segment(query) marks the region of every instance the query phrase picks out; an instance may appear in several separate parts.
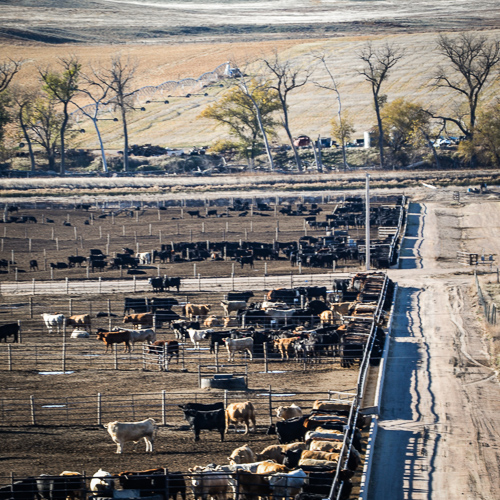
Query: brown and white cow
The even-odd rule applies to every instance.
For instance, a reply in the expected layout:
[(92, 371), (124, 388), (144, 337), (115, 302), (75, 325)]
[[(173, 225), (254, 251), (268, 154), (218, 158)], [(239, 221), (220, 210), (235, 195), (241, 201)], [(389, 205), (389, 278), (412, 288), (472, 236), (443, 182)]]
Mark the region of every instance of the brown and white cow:
[(227, 406), (225, 413), (226, 421), (226, 434), (228, 431), (229, 425), (234, 423), (235, 428), (235, 432), (237, 432), (237, 427), (238, 423), (243, 423), (245, 426), (245, 434), (248, 434), (249, 430), (249, 425), (250, 421), (252, 421), (254, 433), (256, 429), (256, 423), (255, 410), (253, 404), (249, 401), (241, 403), (233, 403)]

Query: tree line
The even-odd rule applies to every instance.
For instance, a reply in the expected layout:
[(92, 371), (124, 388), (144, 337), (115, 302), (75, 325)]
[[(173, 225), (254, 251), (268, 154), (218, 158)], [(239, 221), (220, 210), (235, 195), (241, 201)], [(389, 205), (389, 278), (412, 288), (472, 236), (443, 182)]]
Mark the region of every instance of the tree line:
[[(381, 169), (415, 162), (420, 150), (432, 155), (433, 161), (440, 168), (440, 158), (436, 150), (437, 138), (452, 133), (459, 137), (458, 154), (463, 164), (472, 167), (479, 165), (500, 165), (500, 100), (484, 104), (481, 100), (485, 90), (497, 79), (500, 60), (500, 41), (491, 39), (481, 34), (467, 32), (452, 36), (440, 34), (435, 47), (443, 58), (431, 80), (431, 87), (447, 89), (453, 97), (446, 114), (439, 113), (424, 104), (405, 99), (390, 100), (384, 89), (394, 67), (407, 57), (404, 50), (393, 44), (375, 45), (368, 41), (356, 55), (361, 64), (358, 74), (370, 86), (375, 123), (371, 131), (378, 153), (378, 162)], [(78, 132), (68, 110), (78, 108), (94, 125), (100, 145), (103, 170), (108, 170), (104, 148), (98, 125), (99, 115), (104, 106), (112, 106), (119, 114), (123, 130), (123, 171), (129, 171), (128, 121), (130, 112), (134, 110), (134, 78), (137, 64), (117, 54), (106, 65), (84, 69), (76, 56), (60, 59), (57, 68), (38, 68), (40, 85), (30, 88), (15, 81), (24, 61), (11, 60), (0, 63), (0, 140), (3, 144), (6, 131), (11, 127), (28, 148), (32, 172), (36, 169), (34, 147), (40, 148), (45, 152), (50, 170), (55, 170), (58, 158), (60, 175), (66, 173), (66, 140)], [(342, 96), (334, 70), (329, 64), (326, 53), (314, 53), (304, 65), (284, 59), (276, 51), (272, 56), (254, 61), (249, 75), (240, 72), (232, 79), (222, 97), (204, 109), (199, 117), (212, 120), (227, 131), (228, 137), (213, 144), (211, 151), (226, 156), (235, 155), (246, 160), (252, 168), (258, 156), (265, 152), (270, 171), (276, 169), (276, 156), (271, 147), (280, 129), (284, 130), (292, 152), (292, 161), (299, 172), (305, 169), (291, 127), (290, 95), (307, 85), (314, 85), (332, 92), (337, 104), (336, 114), (331, 119), (332, 135), (341, 147), (344, 170), (348, 168), (346, 149), (355, 131), (349, 110), (342, 106)], [(314, 80), (318, 65), (327, 73), (327, 83), (320, 83)], [(321, 148), (317, 149), (313, 140), (312, 147), (319, 170), (321, 165)], [(81, 107), (84, 98), (94, 106)], [(3, 147), (4, 158), (9, 152)]]

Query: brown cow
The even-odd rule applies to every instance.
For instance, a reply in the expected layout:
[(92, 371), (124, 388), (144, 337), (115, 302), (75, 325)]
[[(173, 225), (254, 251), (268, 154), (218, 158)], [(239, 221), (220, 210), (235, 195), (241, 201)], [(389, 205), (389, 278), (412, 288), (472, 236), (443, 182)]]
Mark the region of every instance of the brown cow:
[(130, 314), (125, 316), (122, 323), (131, 323), (133, 326), (133, 328), (151, 328), (153, 325), (153, 313), (139, 313), (135, 314)]
[(251, 421), (253, 425), (253, 429), (255, 433), (256, 428), (256, 424), (255, 411), (253, 404), (248, 401), (241, 403), (235, 403), (228, 405), (225, 412), (226, 420), (226, 432), (228, 432), (229, 426), (233, 422), (235, 426), (235, 432), (237, 432), (237, 426), (241, 421), (245, 426), (245, 434), (248, 434), (249, 430), (249, 422)]
[(203, 318), (207, 316), (212, 306), (208, 304), (198, 305), (189, 303), (184, 306), (184, 315), (190, 317), (191, 319), (196, 316)]
[(122, 331), (118, 332), (98, 332), (97, 335), (98, 340), (102, 340), (106, 345), (106, 354), (108, 351), (108, 349), (111, 345), (111, 352), (113, 352), (113, 344), (124, 343), (125, 345), (124, 352), (130, 352), (130, 332)]
[(71, 326), (82, 327), (91, 334), (91, 319), (89, 314), (84, 314), (82, 315), (73, 315), (67, 318), (66, 319), (66, 327)]
[(168, 340), (170, 341), (162, 340), (158, 340), (149, 345), (149, 353), (159, 355), (163, 354), (167, 356), (169, 363), (174, 356), (177, 358), (177, 364), (179, 361), (179, 345), (178, 341), (174, 340)]
[(303, 450), (301, 456), (301, 460), (311, 459), (316, 460), (338, 461), (339, 457), (339, 453), (321, 451), (313, 450)]
[(274, 347), (279, 351), (282, 360), (285, 359), (289, 359), (289, 353), (293, 350), (292, 347), (294, 342), (300, 338), (298, 337), (291, 337), (289, 338), (277, 339), (273, 341)]
[(335, 318), (337, 318), (341, 319), (342, 317), (350, 314), (350, 310), (353, 305), (354, 307), (354, 303), (350, 302), (342, 302), (340, 303), (333, 303), (330, 308)]
[(335, 452), (341, 451), (343, 445), (343, 441), (332, 441), (316, 440), (312, 440), (309, 444), (309, 450), (314, 451)]

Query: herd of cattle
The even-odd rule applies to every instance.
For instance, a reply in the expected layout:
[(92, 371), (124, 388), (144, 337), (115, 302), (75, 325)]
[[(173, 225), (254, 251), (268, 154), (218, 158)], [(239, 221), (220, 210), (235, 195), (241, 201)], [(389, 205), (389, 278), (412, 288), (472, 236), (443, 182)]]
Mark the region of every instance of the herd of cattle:
[[(289, 260), (292, 266), (299, 263), (303, 266), (329, 268), (335, 267), (337, 261), (360, 260), (364, 259), (364, 253), (359, 251), (360, 245), (364, 245), (364, 240), (356, 240), (349, 236), (349, 228), (363, 226), (365, 222), (365, 205), (363, 199), (358, 197), (348, 197), (344, 202), (325, 215), (325, 220), (317, 220), (323, 209), (314, 204), (309, 208), (303, 204), (287, 205), (280, 208), (279, 213), (288, 216), (302, 216), (304, 226), (327, 231), (330, 236), (317, 237), (303, 236), (295, 241), (282, 242), (238, 241), (214, 241), (182, 242), (163, 244), (160, 249), (138, 253), (129, 248), (123, 248), (121, 252), (108, 256), (98, 249), (91, 249), (88, 257), (76, 255), (68, 256), (66, 262), (50, 262), (51, 269), (66, 269), (87, 264), (91, 271), (100, 270), (126, 269), (128, 274), (137, 274), (139, 266), (146, 266), (156, 263), (194, 262), (205, 260), (235, 260), (243, 267), (247, 265), (254, 267), (254, 260)], [(401, 220), (402, 200), (398, 199), (393, 206), (375, 205), (370, 208), (370, 219), (373, 227), (397, 227)], [(377, 268), (387, 267), (393, 257), (390, 252), (392, 235), (383, 239), (371, 241), (372, 248), (371, 257), (373, 266)], [(31, 216), (11, 216), (3, 222), (37, 222), (36, 218)], [(30, 262), (30, 270), (38, 271), (38, 262), (33, 258)], [(238, 205), (233, 209), (243, 211), (238, 215), (248, 214), (245, 205)], [(201, 217), (199, 209), (186, 212), (192, 217)], [(8, 267), (9, 261), (3, 258), (0, 262), (0, 267)], [(208, 210), (206, 215), (220, 216), (216, 210)], [(268, 215), (255, 211), (253, 215)], [(265, 204), (258, 204), (262, 207), (270, 208)], [(104, 218), (106, 214), (97, 216)]]
[[(124, 352), (132, 352), (135, 343), (148, 342), (147, 353), (158, 357), (158, 366), (163, 367), (175, 357), (179, 363), (179, 353), (191, 343), (196, 350), (207, 344), (211, 354), (215, 353), (217, 348), (226, 348), (229, 361), (234, 361), (236, 354), (247, 355), (249, 359), (266, 355), (287, 360), (294, 358), (298, 361), (311, 362), (320, 361), (325, 357), (339, 357), (342, 367), (348, 367), (361, 360), (369, 331), (370, 323), (362, 320), (374, 316), (383, 280), (382, 276), (372, 275), (368, 280), (363, 272), (348, 280), (340, 280), (337, 284), (343, 298), (356, 298), (339, 302), (328, 303), (326, 287), (303, 287), (291, 289), (277, 289), (269, 291), (262, 302), (248, 303), (254, 292), (229, 292), (221, 304), (223, 316), (210, 315), (211, 304), (179, 304), (177, 299), (164, 297), (142, 298), (125, 298), (123, 325), (109, 329), (96, 328), (97, 339), (103, 342), (106, 348), (105, 353), (112, 352), (115, 345), (124, 344)], [(48, 332), (61, 331), (63, 326), (74, 327), (71, 337), (89, 337), (92, 331), (90, 314), (74, 315), (66, 318), (63, 314), (44, 314), (42, 316)], [(164, 322), (168, 323), (177, 338), (171, 340), (157, 339), (157, 332)], [(378, 328), (373, 352), (378, 353), (382, 346), (383, 330)], [(182, 307), (182, 317), (171, 309), (175, 306)]]
[[(184, 500), (190, 488), (195, 500), (225, 500), (230, 496), (235, 499), (254, 500), (263, 498), (275, 500), (320, 500), (328, 497), (333, 490), (340, 491), (340, 499), (349, 499), (352, 488), (351, 479), (361, 463), (362, 442), (360, 432), (366, 422), (360, 417), (354, 424), (349, 420), (350, 406), (344, 403), (318, 400), (314, 403), (310, 415), (304, 415), (301, 408), (296, 404), (276, 409), (278, 421), (267, 429), (267, 433), (276, 435), (279, 443), (268, 446), (259, 452), (252, 450), (248, 444), (234, 449), (225, 465), (211, 464), (189, 468), (188, 472), (171, 472), (163, 468), (140, 471), (126, 471), (113, 474), (101, 469), (94, 474), (87, 489), (85, 478), (77, 472), (64, 471), (60, 476), (42, 475), (21, 480), (0, 488), (0, 500), (49, 500), (84, 499), (87, 493), (95, 498), (116, 498), (151, 497), (176, 500), (179, 495)], [(222, 440), (233, 424), (235, 433), (238, 424), (243, 424), (248, 435), (250, 424), (256, 432), (256, 417), (254, 405), (249, 401), (229, 404), (225, 409), (223, 402), (210, 404), (188, 403), (180, 406), (197, 442), (200, 438), (200, 430), (214, 430), (220, 433)], [(145, 440), (147, 453), (153, 453), (157, 428), (153, 418), (137, 422), (110, 422), (104, 426), (117, 446), (117, 453), (122, 453), (125, 443)]]

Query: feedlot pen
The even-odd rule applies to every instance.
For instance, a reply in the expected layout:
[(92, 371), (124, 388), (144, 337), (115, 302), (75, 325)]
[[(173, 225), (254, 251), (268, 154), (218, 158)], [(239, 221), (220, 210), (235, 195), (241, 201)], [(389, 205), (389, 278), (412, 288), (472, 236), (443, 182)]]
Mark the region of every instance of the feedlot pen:
[[(139, 343), (131, 353), (104, 354), (104, 345), (95, 338), (95, 329), (123, 325), (123, 303), (126, 296), (150, 298), (155, 295), (147, 286), (145, 278), (160, 275), (181, 276), (187, 288), (161, 295), (174, 297), (180, 303), (171, 309), (180, 315), (183, 303), (212, 304), (211, 314), (222, 316), (221, 301), (228, 290), (254, 289), (255, 300), (261, 301), (268, 290), (280, 285), (286, 287), (326, 285), (330, 293), (328, 300), (335, 300), (334, 282), (347, 277), (322, 268), (307, 268), (307, 274), (286, 260), (269, 261), (257, 260), (253, 269), (227, 260), (180, 262), (138, 266), (137, 275), (124, 269), (102, 271), (102, 280), (92, 282), (85, 267), (50, 271), (46, 263), (65, 260), (68, 255), (87, 255), (90, 248), (101, 247), (110, 256), (128, 245), (142, 251), (157, 249), (160, 243), (202, 239), (209, 229), (208, 222), (193, 218), (176, 220), (166, 236), (164, 232), (134, 214), (127, 223), (139, 218), (137, 228), (117, 224), (118, 216), (104, 219), (108, 226), (96, 229), (97, 220), (84, 226), (87, 216), (55, 208), (50, 214), (62, 226), (5, 224), (1, 250), (6, 260), (14, 257), (18, 269), (9, 264), (2, 274), (0, 318), (2, 324), (21, 321), (21, 344), (8, 343), (0, 345), (0, 370), (2, 374), (2, 396), (0, 400), (0, 436), (2, 443), (1, 484), (8, 484), (12, 478), (74, 470), (90, 476), (100, 468), (115, 474), (122, 471), (158, 468), (186, 471), (196, 465), (224, 464), (233, 449), (247, 442), (256, 452), (278, 441), (265, 433), (279, 406), (295, 403), (308, 413), (316, 399), (340, 398), (351, 402), (355, 415), (367, 381), (368, 357), (354, 356), (354, 364), (342, 365), (340, 356), (329, 354), (312, 359), (283, 360), (270, 348), (267, 357), (257, 351), (253, 360), (238, 354), (234, 364), (247, 364), (248, 391), (201, 390), (198, 384), (198, 366), (211, 365), (224, 374), (233, 372), (224, 349), (211, 354), (207, 341), (202, 341), (200, 350), (187, 341), (181, 341), (179, 363), (174, 359), (164, 372)], [(257, 431), (246, 436), (232, 429), (221, 443), (217, 432), (202, 431), (200, 441), (196, 444), (178, 405), (188, 402), (233, 402), (250, 400), (256, 405)], [(133, 421), (153, 417), (159, 426), (153, 454), (145, 454), (143, 441), (135, 446), (127, 444), (123, 455), (115, 455), (116, 446), (101, 425), (113, 420)], [(310, 228), (294, 217), (269, 214), (260, 230), (271, 244), (273, 239), (294, 241), (306, 234), (324, 235), (324, 229)], [(40, 315), (47, 312), (69, 315), (92, 313), (92, 332), (89, 339), (73, 339), (66, 333), (48, 333)], [(220, 226), (213, 230), (209, 238), (254, 239), (258, 216), (251, 219), (233, 219), (235, 226), (213, 219)], [(378, 312), (370, 318), (345, 320), (350, 335), (356, 335), (356, 324), (363, 333), (358, 336), (369, 355), (384, 302), (384, 296)], [(125, 276), (129, 278), (127, 292), (97, 286)], [(157, 330), (157, 339), (174, 340), (174, 332), (165, 324)], [(93, 283), (93, 290), (68, 291), (66, 277), (71, 284)], [(359, 261), (343, 263), (343, 271), (359, 270)], [(28, 264), (31, 257), (37, 258), (40, 271), (29, 271)], [(153, 210), (148, 216), (164, 221), (165, 211)], [(44, 280), (59, 287), (53, 294), (47, 293)], [(239, 287), (238, 280), (240, 276), (252, 285)], [(364, 233), (364, 227), (352, 228), (360, 238)], [(220, 281), (218, 286), (208, 286), (209, 278)], [(61, 221), (69, 219), (73, 227), (63, 227)], [(360, 467), (352, 483), (359, 482)], [(238, 279), (231, 276), (237, 264)], [(378, 236), (377, 229), (372, 228), (373, 238)], [(64, 238), (60, 230), (69, 233)]]

